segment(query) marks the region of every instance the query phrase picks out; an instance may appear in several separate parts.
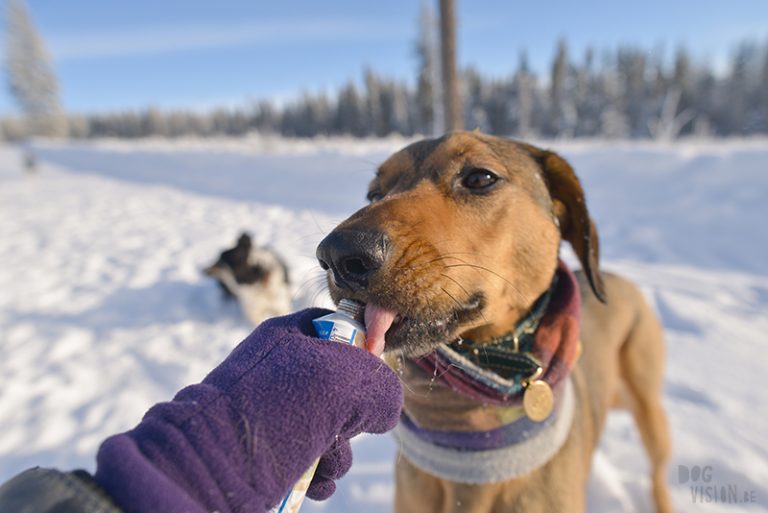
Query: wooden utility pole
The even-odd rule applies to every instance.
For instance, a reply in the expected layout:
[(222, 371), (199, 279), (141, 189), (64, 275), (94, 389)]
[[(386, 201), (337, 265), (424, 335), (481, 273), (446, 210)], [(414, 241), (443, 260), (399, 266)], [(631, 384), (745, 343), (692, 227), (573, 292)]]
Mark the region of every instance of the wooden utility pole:
[(456, 60), (456, 35), (455, 4), (454, 0), (440, 0), (441, 59), (443, 84), (443, 95), (445, 118), (445, 127), (446, 131), (463, 129), (461, 101), (459, 94)]

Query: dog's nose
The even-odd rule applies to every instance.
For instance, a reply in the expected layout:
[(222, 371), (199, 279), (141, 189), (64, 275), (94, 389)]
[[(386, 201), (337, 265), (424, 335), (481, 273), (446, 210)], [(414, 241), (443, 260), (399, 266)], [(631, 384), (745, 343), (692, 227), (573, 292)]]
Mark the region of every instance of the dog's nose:
[(316, 255), (322, 268), (332, 270), (336, 284), (341, 287), (350, 288), (363, 288), (368, 285), (370, 277), (383, 266), (389, 253), (390, 244), (388, 236), (383, 232), (363, 230), (342, 229), (333, 231), (321, 241), (316, 251)]

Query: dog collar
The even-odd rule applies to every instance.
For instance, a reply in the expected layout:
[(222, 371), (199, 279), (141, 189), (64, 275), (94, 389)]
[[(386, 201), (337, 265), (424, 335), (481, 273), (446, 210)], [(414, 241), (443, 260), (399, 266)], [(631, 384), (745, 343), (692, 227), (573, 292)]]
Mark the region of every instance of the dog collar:
[[(456, 352), (463, 355), (481, 366), (495, 368), (499, 374), (507, 377), (515, 371), (517, 366), (513, 364), (507, 372), (504, 365), (496, 364), (487, 351), (492, 349), (501, 354), (526, 355), (530, 352), (535, 341), (535, 333), (547, 309), (558, 282), (558, 273), (555, 272), (549, 288), (535, 301), (528, 314), (515, 324), (514, 329), (510, 332), (487, 342), (479, 342), (464, 338), (460, 338), (455, 342), (449, 344)], [(538, 363), (531, 359), (523, 370), (529, 376), (535, 371)]]
[(465, 341), (442, 345), (431, 354), (416, 360), (416, 364), (430, 374), (437, 376), (455, 392), (484, 403), (505, 406), (522, 404), (525, 387), (534, 377), (543, 381), (554, 391), (560, 382), (568, 375), (575, 364), (579, 351), (580, 298), (575, 277), (565, 263), (560, 261), (551, 287), (536, 302), (527, 316), (519, 322), (511, 334), (486, 344)]
[(555, 412), (545, 421), (534, 425), (524, 417), (510, 425), (488, 432), (446, 432), (432, 431), (419, 428), (405, 415), (393, 432), (401, 454), (417, 467), (433, 475), (456, 482), (471, 484), (486, 484), (514, 479), (528, 474), (551, 459), (564, 444), (570, 431), (575, 411), (575, 395), (570, 376), (561, 383), (562, 388)]
[[(527, 416), (537, 422), (541, 422), (550, 415), (554, 406), (554, 397), (552, 389), (546, 381), (540, 379), (544, 370), (541, 364), (531, 352), (535, 341), (535, 334), (541, 320), (546, 311), (558, 281), (558, 275), (556, 271), (549, 287), (534, 303), (529, 313), (519, 321), (511, 332), (486, 342), (477, 342), (470, 339), (460, 339), (448, 346), (454, 353), (445, 350), (444, 355), (455, 363), (457, 354), (471, 363), (466, 369), (484, 369), (492, 372), (491, 379), (486, 381), (502, 391), (511, 393), (515, 386), (524, 388), (523, 395), (523, 405)], [(496, 378), (508, 380), (510, 383), (502, 383)], [(478, 373), (477, 378), (487, 378)]]

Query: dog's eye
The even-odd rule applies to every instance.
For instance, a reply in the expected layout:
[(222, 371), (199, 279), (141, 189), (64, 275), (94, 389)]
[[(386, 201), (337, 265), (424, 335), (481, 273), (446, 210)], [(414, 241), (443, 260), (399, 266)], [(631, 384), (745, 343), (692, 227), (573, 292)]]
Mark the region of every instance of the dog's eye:
[(499, 178), (496, 174), (486, 169), (477, 168), (468, 172), (462, 179), (461, 185), (468, 189), (479, 192), (489, 188), (497, 182)]
[(366, 197), (368, 201), (372, 203), (378, 201), (383, 198), (383, 193), (379, 190), (372, 190), (367, 193)]

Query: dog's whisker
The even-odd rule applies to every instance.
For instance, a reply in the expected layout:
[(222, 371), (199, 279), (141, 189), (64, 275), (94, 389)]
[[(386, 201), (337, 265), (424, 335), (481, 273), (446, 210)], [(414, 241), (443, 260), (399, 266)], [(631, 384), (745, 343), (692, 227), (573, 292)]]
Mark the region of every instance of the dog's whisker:
[[(310, 215), (314, 223), (317, 228), (319, 233), (323, 236), (327, 235), (328, 231), (328, 230), (323, 228), (320, 224), (315, 216), (314, 212), (310, 211), (309, 210), (309, 215)], [(338, 224), (338, 222), (334, 222), (334, 225)]]
[(413, 395), (417, 395), (417, 392), (404, 380), (402, 376), (403, 372), (403, 357), (400, 355), (394, 357), (395, 359), (395, 365), (392, 369), (395, 373), (404, 389)]
[[(478, 253), (477, 251), (450, 251), (444, 255), (470, 255), (477, 256), (483, 258), (490, 258), (490, 256), (485, 254)], [(445, 240), (429, 242), (433, 246), (437, 246), (455, 242), (456, 239), (445, 239)], [(465, 239), (471, 236), (471, 234), (466, 234), (461, 240)]]
[[(381, 162), (368, 159), (361, 156), (357, 156), (359, 157), (351, 158), (350, 160), (361, 162), (369, 166), (376, 168), (381, 164)], [(359, 172), (363, 172), (361, 169)]]
[[(489, 255), (482, 254), (475, 251), (452, 251), (445, 254), (445, 256), (454, 255), (468, 255), (477, 256), (483, 258), (489, 258)], [(431, 245), (436, 246), (442, 244), (446, 244), (454, 241), (452, 240), (445, 240), (443, 241), (431, 242)]]
[(327, 277), (325, 271), (318, 273), (314, 276), (308, 278), (307, 280), (310, 280), (320, 282), (326, 281)]
[(462, 284), (452, 277), (446, 274), (442, 273), (439, 275), (451, 281), (457, 285), (466, 295), (469, 298), (471, 295), (463, 285)]
[(300, 241), (305, 241), (311, 238), (315, 238), (319, 242), (327, 233), (327, 231), (322, 231), (319, 229), (316, 231), (295, 237), (295, 240)]
[(329, 292), (327, 284), (321, 284), (312, 294), (309, 301), (309, 306), (318, 306), (318, 300), (323, 293), (329, 294)]
[(400, 382), (404, 389), (405, 389), (412, 395), (418, 395), (416, 391), (402, 378), (402, 376), (396, 374)]
[(302, 286), (308, 283), (315, 282), (323, 282), (326, 278), (326, 273), (319, 268), (309, 272), (313, 275), (307, 277), (302, 283)]
[(439, 379), (450, 371), (452, 367), (455, 367), (461, 369), (463, 368), (453, 363), (450, 363), (442, 372), (436, 375), (436, 379)]
[(444, 293), (452, 300), (456, 303), (459, 308), (462, 308), (463, 306), (459, 301), (444, 288), (442, 287), (439, 288), (442, 290), (443, 294)]
[(309, 291), (313, 291), (317, 292), (318, 290), (323, 288), (327, 285), (325, 282), (324, 277), (316, 277), (305, 280), (302, 284), (298, 286), (295, 293), (293, 297), (294, 300), (298, 298), (302, 293)]
[(477, 256), (478, 257), (487, 258), (487, 256), (476, 252), (450, 252), (435, 258), (433, 261), (439, 261), (443, 259), (452, 258), (459, 258), (455, 255)]
[(447, 271), (452, 267), (468, 267), (473, 268), (472, 270), (476, 272), (478, 276), (490, 284), (491, 282), (490, 278), (484, 274), (480, 272), (482, 269), (474, 264), (471, 264), (457, 257), (452, 257), (463, 265), (443, 265), (442, 269)]
[[(449, 257), (447, 254), (442, 256), (438, 257), (416, 265), (410, 265), (402, 266), (396, 265), (394, 270), (402, 272), (415, 271), (428, 267), (432, 264), (436, 262)], [(467, 263), (465, 261), (456, 257), (451, 257), (463, 263)], [(415, 260), (422, 255), (418, 255), (417, 257), (412, 259), (411, 261)], [(399, 264), (399, 263), (402, 258), (395, 263)]]
[(317, 259), (316, 255), (314, 254), (297, 253), (297, 256), (311, 260), (313, 260), (313, 261)]
[[(452, 277), (446, 274), (442, 273), (440, 275), (450, 280), (455, 283), (458, 287), (462, 289), (462, 290), (466, 295), (468, 299), (472, 296), (462, 284), (458, 281)], [(480, 309), (480, 314), (483, 319), (488, 324), (488, 320), (485, 316), (484, 312)]]
[(326, 289), (320, 289), (313, 294), (311, 299), (310, 301), (310, 305), (313, 306), (318, 306), (318, 298), (319, 300), (321, 294), (325, 292), (327, 293), (329, 291)]
[(508, 279), (496, 272), (483, 266), (475, 264), (465, 263), (459, 264), (452, 264), (444, 266), (446, 268), (465, 267), (469, 267), (488, 272), (489, 273), (497, 277), (503, 281), (511, 287), (515, 293), (517, 293), (520, 298), (525, 301), (527, 298), (525, 294), (512, 282)]

